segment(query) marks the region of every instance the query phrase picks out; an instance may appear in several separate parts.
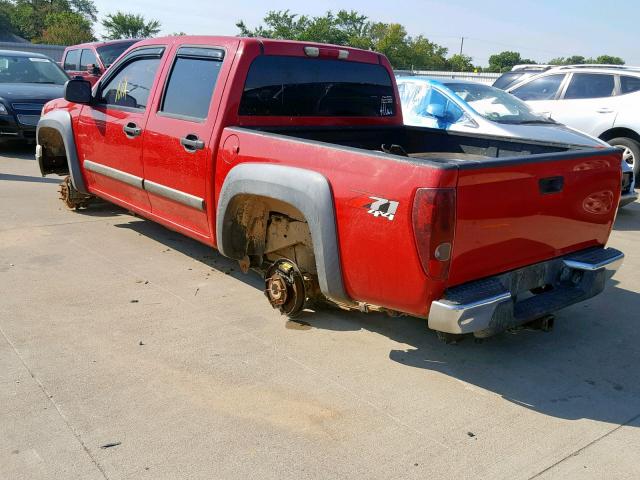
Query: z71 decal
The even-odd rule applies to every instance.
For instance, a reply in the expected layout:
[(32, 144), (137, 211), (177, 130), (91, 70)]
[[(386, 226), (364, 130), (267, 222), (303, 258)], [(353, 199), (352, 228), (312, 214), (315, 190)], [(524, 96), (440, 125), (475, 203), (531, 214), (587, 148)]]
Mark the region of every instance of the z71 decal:
[(369, 209), (367, 213), (374, 215), (376, 217), (382, 216), (386, 218), (391, 221), (393, 220), (399, 204), (399, 202), (390, 200), (383, 198), (372, 196), (368, 197), (375, 202), (364, 206)]

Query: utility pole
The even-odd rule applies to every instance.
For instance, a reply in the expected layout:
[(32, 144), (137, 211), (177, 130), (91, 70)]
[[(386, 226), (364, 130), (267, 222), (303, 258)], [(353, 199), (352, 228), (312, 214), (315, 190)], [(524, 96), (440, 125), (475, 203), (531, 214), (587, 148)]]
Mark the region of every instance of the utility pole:
[(464, 41), (464, 37), (461, 37), (460, 54), (460, 56), (462, 56), (463, 50)]

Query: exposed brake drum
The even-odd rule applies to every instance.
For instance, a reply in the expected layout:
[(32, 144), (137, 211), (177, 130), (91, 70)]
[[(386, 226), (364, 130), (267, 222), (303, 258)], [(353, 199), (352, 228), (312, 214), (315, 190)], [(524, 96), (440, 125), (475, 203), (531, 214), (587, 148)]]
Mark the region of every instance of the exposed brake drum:
[(286, 259), (280, 259), (273, 263), (266, 272), (265, 279), (265, 294), (273, 308), (279, 309), (282, 314), (291, 317), (297, 316), (304, 308), (306, 297), (306, 291), (304, 278), (297, 266), (293, 261)]

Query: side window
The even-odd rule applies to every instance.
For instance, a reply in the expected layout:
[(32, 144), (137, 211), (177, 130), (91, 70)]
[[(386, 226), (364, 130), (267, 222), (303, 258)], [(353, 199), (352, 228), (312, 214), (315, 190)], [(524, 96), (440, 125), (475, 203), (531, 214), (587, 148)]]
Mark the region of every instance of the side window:
[(564, 96), (564, 99), (584, 99), (608, 97), (613, 96), (615, 84), (613, 75), (601, 74), (574, 73)]
[(97, 58), (94, 52), (90, 49), (83, 49), (81, 54), (80, 63), (80, 70), (87, 70), (89, 65), (93, 65), (97, 66), (98, 62)]
[(78, 70), (78, 66), (80, 55), (80, 50), (69, 50), (65, 57), (63, 70), (74, 71)]
[(549, 75), (535, 79), (510, 92), (514, 95), (524, 101), (549, 100), (554, 99), (559, 88), (565, 76), (564, 74), (558, 74), (554, 75)]
[(625, 94), (635, 92), (640, 90), (640, 77), (622, 76), (620, 77), (621, 89), (621, 94)]
[(453, 102), (449, 100), (448, 103), (447, 108), (445, 113), (447, 121), (451, 123), (456, 123), (461, 120), (464, 114), (463, 110), (460, 108)]
[(458, 106), (442, 93), (432, 88), (427, 109), (427, 114), (433, 116), (442, 121), (449, 123), (456, 123), (463, 117), (464, 113)]
[(148, 99), (161, 58), (155, 58), (141, 57), (133, 60), (125, 66), (101, 88), (103, 103), (110, 105), (145, 109)]
[(164, 113), (200, 119), (206, 119), (213, 93), (222, 64), (223, 52), (219, 50), (190, 47), (183, 47), (178, 51), (167, 85), (162, 105), (160, 110)]

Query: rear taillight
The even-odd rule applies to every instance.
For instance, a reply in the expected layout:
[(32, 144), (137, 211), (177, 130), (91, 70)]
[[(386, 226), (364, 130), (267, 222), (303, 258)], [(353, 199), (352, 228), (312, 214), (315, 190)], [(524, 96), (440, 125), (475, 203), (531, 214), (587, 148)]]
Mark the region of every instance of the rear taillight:
[(412, 217), (415, 240), (421, 263), (426, 274), (433, 279), (442, 280), (448, 277), (454, 238), (455, 224), (455, 189), (449, 188), (421, 188), (416, 191), (413, 206)]

